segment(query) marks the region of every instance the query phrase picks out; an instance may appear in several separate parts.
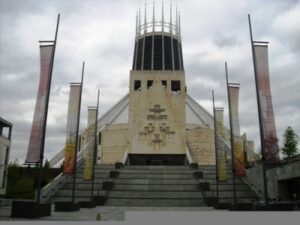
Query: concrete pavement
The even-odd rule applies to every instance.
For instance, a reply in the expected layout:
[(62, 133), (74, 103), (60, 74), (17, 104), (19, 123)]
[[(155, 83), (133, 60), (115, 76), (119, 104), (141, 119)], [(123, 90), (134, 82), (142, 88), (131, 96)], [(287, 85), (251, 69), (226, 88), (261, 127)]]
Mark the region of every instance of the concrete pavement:
[(51, 216), (43, 217), (34, 219), (16, 218), (11, 218), (10, 216), (11, 210), (11, 206), (4, 206), (0, 207), (0, 220), (5, 221), (96, 221), (97, 214), (100, 213), (102, 221), (125, 221), (125, 212), (140, 211), (148, 212), (159, 211), (159, 212), (166, 211), (187, 211), (191, 212), (200, 211), (212, 211), (216, 209), (209, 207), (125, 207), (103, 206), (98, 206), (95, 208), (86, 209), (88, 208), (82, 208), (78, 211), (74, 212), (54, 212), (54, 205), (52, 205), (52, 209)]

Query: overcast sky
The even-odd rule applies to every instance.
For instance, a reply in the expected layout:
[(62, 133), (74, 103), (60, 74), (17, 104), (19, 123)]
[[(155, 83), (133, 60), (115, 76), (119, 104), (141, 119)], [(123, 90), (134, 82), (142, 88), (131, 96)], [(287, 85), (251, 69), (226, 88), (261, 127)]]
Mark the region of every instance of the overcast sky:
[[(128, 93), (129, 73), (132, 64), (136, 10), (146, 1), (134, 0), (116, 0), (112, 1), (96, 0), (41, 1), (37, 0), (0, 0), (0, 116), (14, 124), (10, 160), (18, 159), (23, 163), (26, 156), (38, 87), (40, 66), (39, 61), (39, 40), (50, 40), (54, 38), (57, 14), (61, 12), (61, 17), (54, 66), (50, 99), (45, 154), (45, 158), (51, 158), (64, 147), (66, 126), (66, 119), (69, 89), (69, 82), (80, 82), (82, 61), (86, 61), (85, 79), (82, 102), (81, 131), (86, 126), (87, 106), (96, 105), (97, 89), (101, 88), (100, 105), (100, 115), (106, 111), (122, 97)], [(216, 105), (225, 107), (225, 123), (228, 124), (228, 112), (224, 70), (224, 60), (228, 62), (230, 82), (240, 82), (240, 119), (241, 131), (247, 133), (248, 138), (256, 141), (255, 145), (258, 150), (260, 145), (253, 68), (247, 14), (251, 14), (254, 38), (256, 40), (269, 41), (269, 60), (273, 103), (279, 144), (282, 145), (282, 134), (289, 124), (300, 136), (300, 3), (296, 0), (187, 0), (178, 0), (177, 4), (181, 14), (183, 53), (188, 93), (212, 113), (211, 90), (215, 90)], [(156, 14), (160, 19), (160, 12), (157, 8)], [(156, 1), (159, 9), (162, 1)], [(147, 1), (150, 5), (153, 1)]]

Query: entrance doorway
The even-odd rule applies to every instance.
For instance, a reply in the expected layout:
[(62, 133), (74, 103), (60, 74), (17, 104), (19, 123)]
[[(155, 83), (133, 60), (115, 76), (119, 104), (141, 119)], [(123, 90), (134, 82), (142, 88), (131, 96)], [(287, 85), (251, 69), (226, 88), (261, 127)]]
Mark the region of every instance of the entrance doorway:
[(299, 201), (300, 199), (300, 177), (295, 178), (283, 180), (279, 180), (278, 183), (278, 190), (279, 198), (282, 200), (295, 200)]
[(131, 165), (184, 165), (186, 160), (186, 155), (184, 154), (129, 154), (128, 157), (128, 164)]

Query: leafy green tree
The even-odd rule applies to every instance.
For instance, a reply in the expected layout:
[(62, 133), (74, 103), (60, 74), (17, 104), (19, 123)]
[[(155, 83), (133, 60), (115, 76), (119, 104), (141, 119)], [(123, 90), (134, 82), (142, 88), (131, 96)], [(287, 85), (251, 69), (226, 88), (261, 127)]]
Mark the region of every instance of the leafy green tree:
[(293, 129), (289, 126), (288, 126), (283, 135), (284, 140), (282, 141), (284, 142), (283, 146), (281, 150), (283, 154), (287, 156), (289, 158), (297, 153), (298, 136), (297, 135)]
[(50, 163), (46, 158), (45, 164), (44, 162), (44, 167), (45, 169), (49, 169), (50, 167)]
[(19, 162), (18, 158), (17, 160), (16, 158), (14, 161), (9, 163), (9, 166), (16, 167), (20, 167)]
[(18, 164), (17, 158), (16, 160), (13, 161), (15, 162), (11, 162), (8, 167), (8, 172), (7, 179), (8, 185), (7, 183), (7, 188), (8, 190), (10, 185), (15, 185), (18, 181), (20, 178), (20, 169), (21, 169), (19, 165)]

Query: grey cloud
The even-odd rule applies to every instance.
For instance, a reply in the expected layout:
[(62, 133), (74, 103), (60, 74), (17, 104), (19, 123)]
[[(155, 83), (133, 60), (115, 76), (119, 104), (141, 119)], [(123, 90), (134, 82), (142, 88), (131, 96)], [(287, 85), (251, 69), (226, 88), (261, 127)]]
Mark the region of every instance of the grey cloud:
[(215, 40), (214, 39), (215, 44), (221, 47), (228, 46), (232, 46), (237, 44), (237, 39), (234, 38), (234, 36), (226, 36), (224, 35), (223, 37), (223, 34), (218, 32), (216, 35)]

